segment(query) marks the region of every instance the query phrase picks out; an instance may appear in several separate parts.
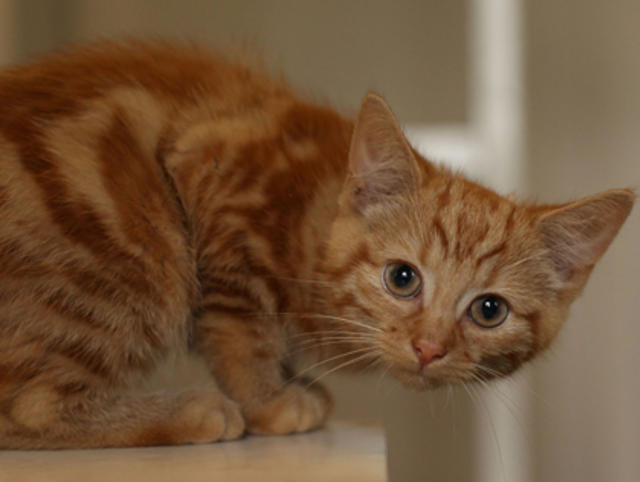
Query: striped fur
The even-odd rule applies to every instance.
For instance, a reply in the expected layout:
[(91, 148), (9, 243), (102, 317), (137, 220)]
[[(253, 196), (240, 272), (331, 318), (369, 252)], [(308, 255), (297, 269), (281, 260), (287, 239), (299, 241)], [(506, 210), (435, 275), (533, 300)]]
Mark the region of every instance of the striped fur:
[[(563, 206), (518, 205), (425, 160), (410, 148), (382, 98), (368, 95), (355, 122), (331, 109), (302, 100), (283, 83), (192, 47), (130, 42), (126, 44), (103, 44), (54, 55), (35, 63), (6, 70), (0, 76), (0, 417), (0, 448), (58, 448), (196, 443), (236, 438), (245, 433), (287, 433), (313, 429), (324, 422), (332, 402), (320, 385), (305, 381), (306, 369), (294, 376), (293, 363), (302, 354), (314, 353), (324, 370), (389, 365), (400, 379), (416, 387), (508, 374), (549, 344), (594, 265), (624, 222), (635, 198), (630, 191), (616, 190)], [(211, 378), (208, 384), (174, 391), (140, 388), (167, 360), (189, 354), (200, 358)], [(385, 264), (399, 260), (411, 264), (423, 278), (421, 291), (410, 299), (393, 298), (380, 283)], [(469, 321), (468, 304), (483, 292), (502, 296), (512, 309), (506, 323), (492, 330)], [(447, 356), (423, 368), (416, 358), (415, 339), (440, 345)]]

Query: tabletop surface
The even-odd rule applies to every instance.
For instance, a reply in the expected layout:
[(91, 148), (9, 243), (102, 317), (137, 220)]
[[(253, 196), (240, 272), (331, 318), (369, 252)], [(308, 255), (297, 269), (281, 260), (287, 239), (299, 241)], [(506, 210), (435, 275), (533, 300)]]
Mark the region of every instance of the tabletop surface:
[(356, 425), (343, 422), (334, 422), (324, 429), (312, 433), (277, 437), (250, 436), (238, 441), (204, 445), (116, 449), (50, 451), (0, 451), (0, 482), (46, 481), (57, 482), (147, 481), (162, 482), (166, 481), (193, 482), (199, 481), (266, 482), (310, 481), (373, 482), (386, 480), (384, 433), (381, 428)]

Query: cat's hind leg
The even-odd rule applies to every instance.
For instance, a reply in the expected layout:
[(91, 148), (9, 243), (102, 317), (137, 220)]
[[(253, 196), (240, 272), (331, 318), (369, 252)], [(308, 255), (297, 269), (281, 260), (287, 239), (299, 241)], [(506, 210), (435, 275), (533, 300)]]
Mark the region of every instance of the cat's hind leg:
[[(244, 422), (237, 404), (219, 392), (191, 390), (175, 393), (130, 394), (110, 395), (82, 390), (75, 394), (63, 393), (59, 387), (35, 383), (25, 387), (8, 400), (3, 400), (0, 416), (0, 448), (19, 449), (44, 449), (167, 445), (191, 443), (202, 443), (239, 438), (244, 432)], [(66, 390), (74, 390), (70, 385)]]

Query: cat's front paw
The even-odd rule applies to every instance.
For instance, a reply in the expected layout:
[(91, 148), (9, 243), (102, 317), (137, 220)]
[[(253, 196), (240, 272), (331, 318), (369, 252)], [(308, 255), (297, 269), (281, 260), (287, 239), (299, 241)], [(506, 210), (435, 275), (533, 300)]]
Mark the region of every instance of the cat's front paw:
[(236, 439), (242, 436), (245, 428), (245, 423), (238, 405), (223, 395), (215, 392), (194, 393), (196, 394), (187, 393), (183, 395), (182, 405), (173, 422), (176, 430), (180, 435), (180, 443), (204, 443)]
[(309, 431), (319, 427), (324, 423), (332, 407), (331, 395), (321, 386), (317, 385), (307, 388), (301, 385), (293, 383), (280, 390), (261, 403), (254, 403), (246, 405), (243, 411), (248, 431), (257, 434), (284, 434)]

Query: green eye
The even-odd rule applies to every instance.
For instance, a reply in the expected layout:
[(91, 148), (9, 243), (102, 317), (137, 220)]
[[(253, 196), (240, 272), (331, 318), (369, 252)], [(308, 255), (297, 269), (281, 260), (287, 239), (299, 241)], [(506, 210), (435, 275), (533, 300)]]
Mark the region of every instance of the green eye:
[(416, 270), (407, 263), (399, 262), (393, 262), (385, 266), (383, 273), (383, 283), (386, 290), (391, 294), (399, 298), (413, 298), (420, 290), (422, 282), (420, 277)]
[(474, 300), (469, 307), (468, 314), (471, 319), (478, 325), (485, 328), (493, 328), (498, 326), (505, 321), (509, 313), (509, 309), (505, 300), (495, 295), (482, 295)]

